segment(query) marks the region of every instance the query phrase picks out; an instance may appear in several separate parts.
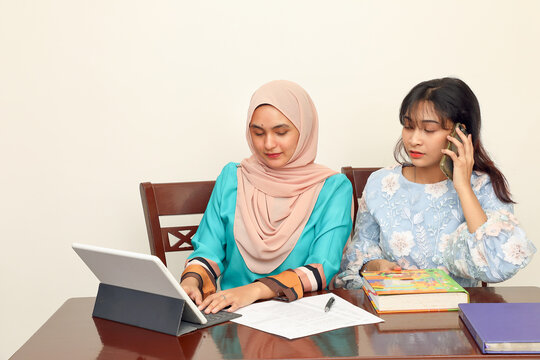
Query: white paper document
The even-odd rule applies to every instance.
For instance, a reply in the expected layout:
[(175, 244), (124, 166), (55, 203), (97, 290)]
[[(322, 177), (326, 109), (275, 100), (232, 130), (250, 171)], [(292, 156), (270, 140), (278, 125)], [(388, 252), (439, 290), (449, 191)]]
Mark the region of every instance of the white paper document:
[[(334, 294), (328, 294), (310, 296), (291, 302), (284, 302), (272, 300), (253, 304), (240, 309), (234, 312), (242, 314), (242, 316), (231, 321), (266, 332), (282, 336), (289, 339), (293, 339), (345, 327), (382, 322), (382, 319), (356, 306)], [(329, 311), (325, 313), (325, 305), (332, 296), (336, 299)]]

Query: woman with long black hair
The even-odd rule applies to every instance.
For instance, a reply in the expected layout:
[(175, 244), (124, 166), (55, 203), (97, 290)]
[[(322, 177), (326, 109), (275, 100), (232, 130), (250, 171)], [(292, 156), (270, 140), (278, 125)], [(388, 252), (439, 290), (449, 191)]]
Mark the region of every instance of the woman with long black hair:
[[(478, 100), (467, 84), (457, 78), (443, 78), (423, 82), (415, 86), (402, 101), (399, 119), (402, 126), (402, 135), (395, 148), (394, 155), (399, 164), (393, 167), (379, 170), (370, 176), (361, 199), (353, 238), (344, 255), (341, 270), (335, 285), (350, 288), (362, 287), (360, 271), (443, 268), (462, 286), (476, 286), (481, 282), (500, 282), (508, 279), (529, 263), (536, 249), (526, 236), (513, 214), (513, 201), (505, 178), (485, 151), (480, 138), (481, 118)], [(440, 167), (443, 156), (448, 157), (453, 168), (448, 178)], [(446, 148), (450, 141), (457, 151)], [(462, 131), (456, 124), (463, 124)], [(450, 136), (455, 130), (455, 137)]]

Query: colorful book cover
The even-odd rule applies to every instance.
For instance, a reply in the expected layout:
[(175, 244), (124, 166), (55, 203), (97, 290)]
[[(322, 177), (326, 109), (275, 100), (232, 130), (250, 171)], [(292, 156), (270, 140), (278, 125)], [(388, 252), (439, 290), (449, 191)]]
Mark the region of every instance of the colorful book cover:
[(540, 303), (470, 303), (470, 304), (459, 304), (461, 318), (483, 353), (540, 353)]
[[(364, 284), (363, 288), (368, 295), (377, 312), (420, 311), (458, 311), (457, 301), (468, 302), (468, 292), (454, 280), (444, 271), (440, 269), (417, 269), (415, 270), (389, 271), (367, 271), (362, 273)], [(394, 295), (400, 296), (398, 301), (389, 300)], [(420, 296), (402, 296), (415, 294)], [(437, 297), (433, 294), (442, 294)]]

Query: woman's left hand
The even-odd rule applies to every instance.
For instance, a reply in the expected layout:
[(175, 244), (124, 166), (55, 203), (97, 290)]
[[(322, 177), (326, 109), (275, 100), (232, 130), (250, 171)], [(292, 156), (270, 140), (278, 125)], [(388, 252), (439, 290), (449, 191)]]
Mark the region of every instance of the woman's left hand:
[(230, 306), (227, 311), (233, 312), (242, 307), (250, 304), (260, 299), (266, 299), (275, 296), (274, 292), (261, 282), (255, 282), (242, 286), (217, 292), (206, 297), (202, 303), (198, 308), (207, 314), (211, 313), (215, 313), (223, 309), (228, 306)]
[(472, 142), (472, 137), (470, 134), (466, 136), (457, 126), (456, 128), (456, 132), (460, 138), (461, 142), (453, 137), (447, 136), (448, 140), (454, 144), (457, 149), (457, 153), (447, 149), (442, 149), (442, 152), (451, 158), (453, 162), (453, 179), (454, 187), (458, 192), (463, 189), (469, 188), (471, 187), (470, 183), (474, 164), (474, 148)]

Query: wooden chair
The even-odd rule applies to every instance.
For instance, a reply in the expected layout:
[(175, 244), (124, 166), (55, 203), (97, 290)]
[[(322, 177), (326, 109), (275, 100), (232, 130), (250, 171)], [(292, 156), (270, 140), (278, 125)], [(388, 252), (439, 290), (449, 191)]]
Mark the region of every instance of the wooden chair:
[(362, 196), (362, 193), (367, 182), (368, 177), (375, 171), (381, 169), (376, 167), (368, 168), (355, 168), (349, 166), (345, 167), (342, 167), (341, 170), (342, 173), (347, 176), (352, 185), (353, 189), (353, 194), (354, 204), (353, 230), (355, 226), (357, 212), (359, 207), (358, 203), (358, 199)]
[[(202, 181), (200, 182), (158, 183), (145, 182), (140, 184), (140, 192), (146, 223), (151, 253), (159, 258), (167, 266), (165, 253), (175, 251), (189, 251), (194, 250), (190, 240), (198, 229), (198, 223), (195, 225), (162, 227), (159, 216), (176, 215), (186, 215), (203, 214), (206, 208), (216, 181)], [(179, 240), (172, 245), (169, 238), (169, 234)]]

